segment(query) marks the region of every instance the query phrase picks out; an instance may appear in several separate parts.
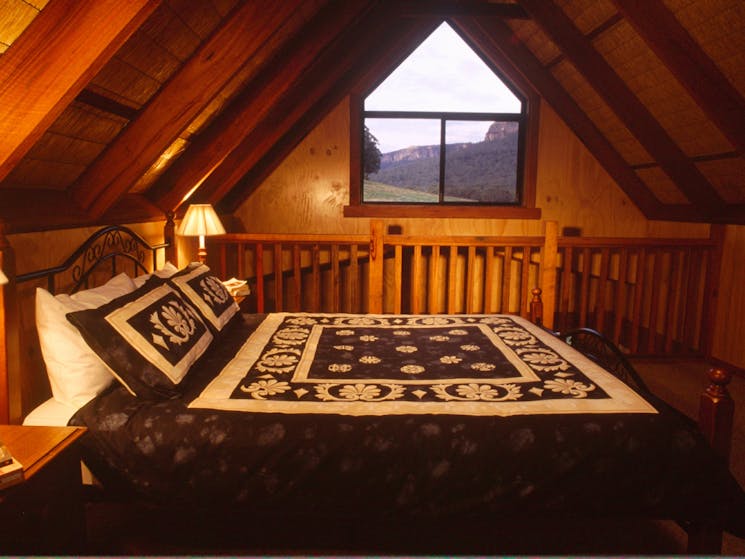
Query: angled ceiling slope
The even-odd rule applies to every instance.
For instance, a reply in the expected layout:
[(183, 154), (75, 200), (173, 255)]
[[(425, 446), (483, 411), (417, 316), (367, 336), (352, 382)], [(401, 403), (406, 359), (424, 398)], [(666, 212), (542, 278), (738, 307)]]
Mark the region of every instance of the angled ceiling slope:
[(10, 233), (105, 222), (159, 219), (180, 207), (185, 199), (215, 203), (224, 212), (234, 211), (300, 141), (341, 100), (381, 80), (445, 18), (477, 48), (513, 80), (536, 92), (557, 111), (635, 204), (648, 218), (745, 224), (745, 4), (739, 0), (523, 0), (503, 3), (485, 0), (137, 0), (5, 0), (0, 13), (0, 216)]

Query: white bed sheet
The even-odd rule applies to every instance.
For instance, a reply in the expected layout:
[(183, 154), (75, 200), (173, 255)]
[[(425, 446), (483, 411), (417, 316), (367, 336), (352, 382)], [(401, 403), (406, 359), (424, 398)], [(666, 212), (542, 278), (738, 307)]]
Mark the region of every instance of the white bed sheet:
[[(77, 410), (77, 408), (50, 398), (30, 412), (24, 419), (23, 425), (36, 426), (67, 426), (70, 419)], [(81, 461), (81, 480), (84, 485), (96, 485), (98, 482), (84, 462)]]
[(77, 410), (77, 408), (50, 398), (30, 412), (24, 419), (23, 425), (48, 426), (66, 426), (72, 416)]

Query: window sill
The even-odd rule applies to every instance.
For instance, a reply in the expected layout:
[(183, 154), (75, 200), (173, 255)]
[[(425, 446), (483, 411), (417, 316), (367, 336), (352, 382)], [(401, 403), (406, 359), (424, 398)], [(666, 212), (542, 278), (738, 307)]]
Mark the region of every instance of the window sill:
[(513, 207), (458, 206), (437, 206), (390, 204), (363, 204), (359, 205), (348, 205), (344, 207), (344, 217), (384, 217), (407, 218), (473, 218), (496, 219), (541, 219), (541, 208)]

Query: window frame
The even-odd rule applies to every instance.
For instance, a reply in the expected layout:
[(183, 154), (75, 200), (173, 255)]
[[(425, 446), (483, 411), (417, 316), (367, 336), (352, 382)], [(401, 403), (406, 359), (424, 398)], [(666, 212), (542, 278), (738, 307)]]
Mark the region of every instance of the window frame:
[[(363, 130), (366, 118), (421, 120), (439, 121), (440, 130), (439, 137), (439, 169), (438, 202), (405, 202), (404, 205), (427, 206), (458, 206), (521, 207), (523, 195), (522, 181), (525, 155), (524, 145), (526, 124), (524, 111), (520, 113), (481, 113), (443, 112), (385, 111), (374, 110), (362, 112)], [(447, 146), (445, 134), (448, 121), (517, 122), (519, 126), (518, 131), (517, 180), (516, 186), (518, 201), (510, 203), (468, 202), (463, 203), (455, 202), (449, 202), (444, 199), (446, 188), (446, 176)], [(395, 202), (379, 201), (363, 201), (364, 187), (364, 164), (362, 164), (360, 181), (361, 181), (360, 197), (363, 204), (396, 204)]]
[[(350, 123), (350, 177), (349, 204), (343, 208), (344, 217), (408, 217), (541, 219), (541, 211), (536, 205), (536, 176), (540, 98), (536, 91), (514, 70), (509, 62), (507, 70), (498, 62), (487, 58), (451, 23), (452, 27), (472, 49), (490, 68), (522, 101), (522, 113), (448, 113), (393, 111), (365, 111), (364, 106), (365, 99), (374, 88), (387, 78), (389, 73), (372, 87), (359, 87), (349, 94)], [(413, 116), (437, 114), (458, 115), (470, 117), (482, 115), (508, 116), (512, 119), (520, 118), (518, 167), (522, 166), (522, 186), (519, 203), (501, 204), (472, 203), (466, 204), (449, 202), (431, 203), (419, 203), (363, 202), (362, 197), (364, 183), (362, 153), (365, 115), (374, 113), (403, 114)]]

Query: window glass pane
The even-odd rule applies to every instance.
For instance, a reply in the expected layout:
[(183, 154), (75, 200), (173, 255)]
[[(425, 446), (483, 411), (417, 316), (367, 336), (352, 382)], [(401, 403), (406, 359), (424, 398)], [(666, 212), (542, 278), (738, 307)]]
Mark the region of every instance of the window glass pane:
[[(365, 118), (365, 126), (370, 133), (363, 149), (363, 202), (424, 203), (439, 203), (440, 131), (440, 121), (431, 119), (387, 119)], [(375, 150), (370, 144), (378, 147), (378, 160), (376, 163)]]
[(499, 203), (506, 204), (519, 202), (517, 179), (518, 157), (518, 122), (447, 121), (445, 131), (445, 158), (444, 197), (445, 202), (478, 203)]
[(443, 23), (365, 99), (364, 110), (509, 113), (520, 114), (522, 103), (501, 80), (447, 23)]

